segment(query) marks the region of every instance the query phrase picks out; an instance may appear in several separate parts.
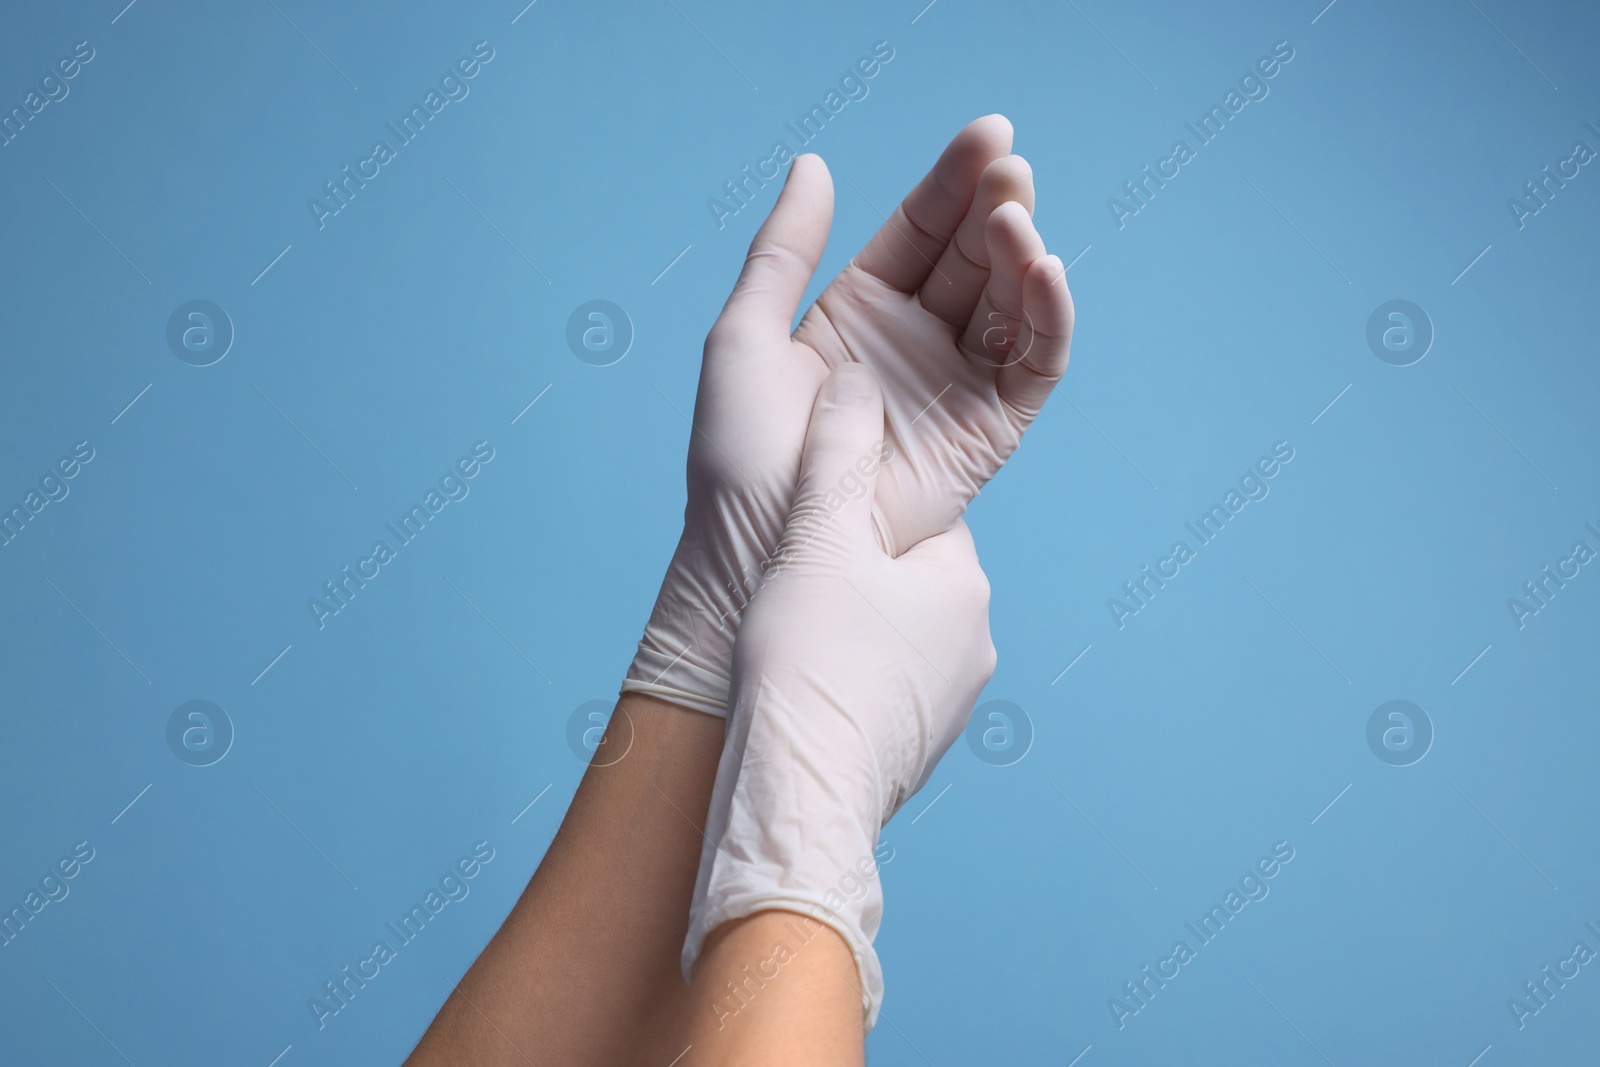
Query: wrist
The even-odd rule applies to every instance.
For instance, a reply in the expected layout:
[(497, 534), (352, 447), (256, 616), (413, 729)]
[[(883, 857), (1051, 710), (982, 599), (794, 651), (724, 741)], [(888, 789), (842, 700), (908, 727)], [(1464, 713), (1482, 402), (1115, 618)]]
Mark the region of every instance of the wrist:
[(848, 945), (835, 932), (800, 915), (768, 909), (720, 926), (708, 940), (703, 962), (690, 995), (691, 1020), (689, 1035), (694, 1054), (684, 1067), (756, 1062), (782, 1067), (822, 1064), (837, 1065), (861, 1062), (863, 1030), (855, 962)]
[(704, 535), (687, 525), (671, 558), (656, 600), (621, 687), (621, 692), (643, 693), (708, 714), (726, 717), (734, 633), (742, 605), (730, 599), (727, 580), (714, 577), (723, 569), (716, 564), (717, 553)]
[[(797, 928), (815, 933), (819, 926), (831, 929), (852, 951), (868, 1027), (874, 1022), (883, 987), (882, 972), (872, 944), (881, 923), (883, 898), (875, 855), (882, 804), (876, 757), (869, 745), (850, 744), (861, 736), (845, 715), (812, 698), (795, 705), (769, 680), (753, 688), (737, 680), (715, 795), (728, 798), (709, 812), (706, 839), (719, 845), (705, 848), (683, 959), (685, 975), (691, 978), (707, 937), (721, 925), (768, 910), (792, 911), (807, 920)], [(782, 758), (746, 759), (746, 753), (783, 754)]]

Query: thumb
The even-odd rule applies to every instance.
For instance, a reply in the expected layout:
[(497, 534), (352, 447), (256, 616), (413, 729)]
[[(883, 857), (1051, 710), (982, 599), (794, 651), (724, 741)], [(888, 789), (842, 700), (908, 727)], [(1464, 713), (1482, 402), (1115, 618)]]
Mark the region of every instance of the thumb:
[(802, 546), (827, 529), (831, 537), (874, 544), (871, 515), (876, 477), (884, 455), (883, 397), (874, 376), (864, 365), (851, 362), (836, 367), (825, 380), (814, 403), (804, 445), (798, 482), (784, 540), (792, 547)]
[(826, 245), (833, 212), (833, 186), (827, 166), (818, 155), (806, 154), (796, 157), (774, 208), (752, 241), (740, 275), (720, 317), (721, 322), (742, 329), (768, 329), (787, 337), (802, 297)]

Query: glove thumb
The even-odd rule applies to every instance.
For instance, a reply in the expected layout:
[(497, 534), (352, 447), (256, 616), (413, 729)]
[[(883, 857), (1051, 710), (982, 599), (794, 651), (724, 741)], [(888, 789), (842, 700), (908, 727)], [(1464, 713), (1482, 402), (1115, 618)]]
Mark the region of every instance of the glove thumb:
[(876, 477), (885, 456), (883, 398), (873, 374), (864, 365), (851, 362), (836, 367), (825, 380), (814, 403), (804, 445), (797, 488), (784, 539), (791, 550), (796, 550), (819, 538), (859, 545), (862, 541), (875, 546), (871, 517)]
[(833, 190), (830, 173), (819, 156), (808, 154), (796, 157), (772, 211), (751, 242), (742, 270), (719, 319), (720, 326), (787, 337), (807, 286), (823, 254), (831, 224), (833, 209)]

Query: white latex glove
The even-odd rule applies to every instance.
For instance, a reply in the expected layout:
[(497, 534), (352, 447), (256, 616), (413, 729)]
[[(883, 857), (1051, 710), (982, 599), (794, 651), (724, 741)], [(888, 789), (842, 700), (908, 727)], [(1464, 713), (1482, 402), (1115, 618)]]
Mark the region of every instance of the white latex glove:
[(884, 986), (873, 942), (881, 918), (882, 894), (872, 857), (882, 826), (927, 780), (937, 762), (963, 730), (977, 696), (995, 667), (988, 625), (989, 588), (965, 523), (919, 542), (894, 559), (883, 551), (873, 534), (872, 509), (883, 427), (883, 403), (870, 371), (848, 363), (832, 372), (820, 390), (809, 426), (798, 485), (774, 572), (747, 610), (735, 648), (731, 711), (711, 803), (682, 963), (690, 976), (707, 934), (721, 923), (772, 908), (797, 912), (833, 927), (851, 947), (860, 975), (866, 1026), (873, 1026)]
[(1073, 309), (1060, 258), (1047, 254), (1030, 218), (1033, 202), (1032, 172), (1020, 157), (1009, 155), (1013, 132), (1007, 119), (993, 114), (965, 126), (879, 232), (829, 285), (790, 335), (791, 324), (827, 239), (832, 213), (833, 183), (820, 157), (798, 156), (770, 217), (756, 235), (735, 288), (706, 341), (689, 452), (685, 528), (622, 690), (643, 691), (710, 714), (725, 715), (734, 637), (744, 608), (769, 571), (792, 499), (811, 403), (830, 368), (854, 361), (871, 367), (884, 393), (886, 439), (892, 456), (879, 477), (874, 522), (878, 540), (893, 555), (950, 526), (1011, 453), (1066, 367)]

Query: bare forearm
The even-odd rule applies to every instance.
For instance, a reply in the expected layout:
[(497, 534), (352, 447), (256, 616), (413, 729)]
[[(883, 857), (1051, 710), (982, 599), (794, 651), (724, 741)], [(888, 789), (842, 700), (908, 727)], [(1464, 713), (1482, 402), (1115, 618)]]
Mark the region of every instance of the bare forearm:
[(847, 1067), (864, 1062), (862, 1000), (856, 966), (846, 942), (829, 927), (797, 914), (784, 911), (765, 911), (721, 926), (713, 935), (698, 965), (688, 1001), (689, 1020), (683, 1043), (690, 1047), (681, 1067), (720, 1067), (758, 1062), (769, 1067)]
[(723, 739), (723, 722), (637, 693), (621, 697), (600, 751), (615, 763), (590, 766), (541, 865), (507, 920), (448, 1000), (408, 1062), (416, 1067), (451, 1064), (574, 1065), (671, 1062), (684, 1047), (676, 1043), (689, 991), (681, 976), (679, 960), (701, 847), (705, 815)]

